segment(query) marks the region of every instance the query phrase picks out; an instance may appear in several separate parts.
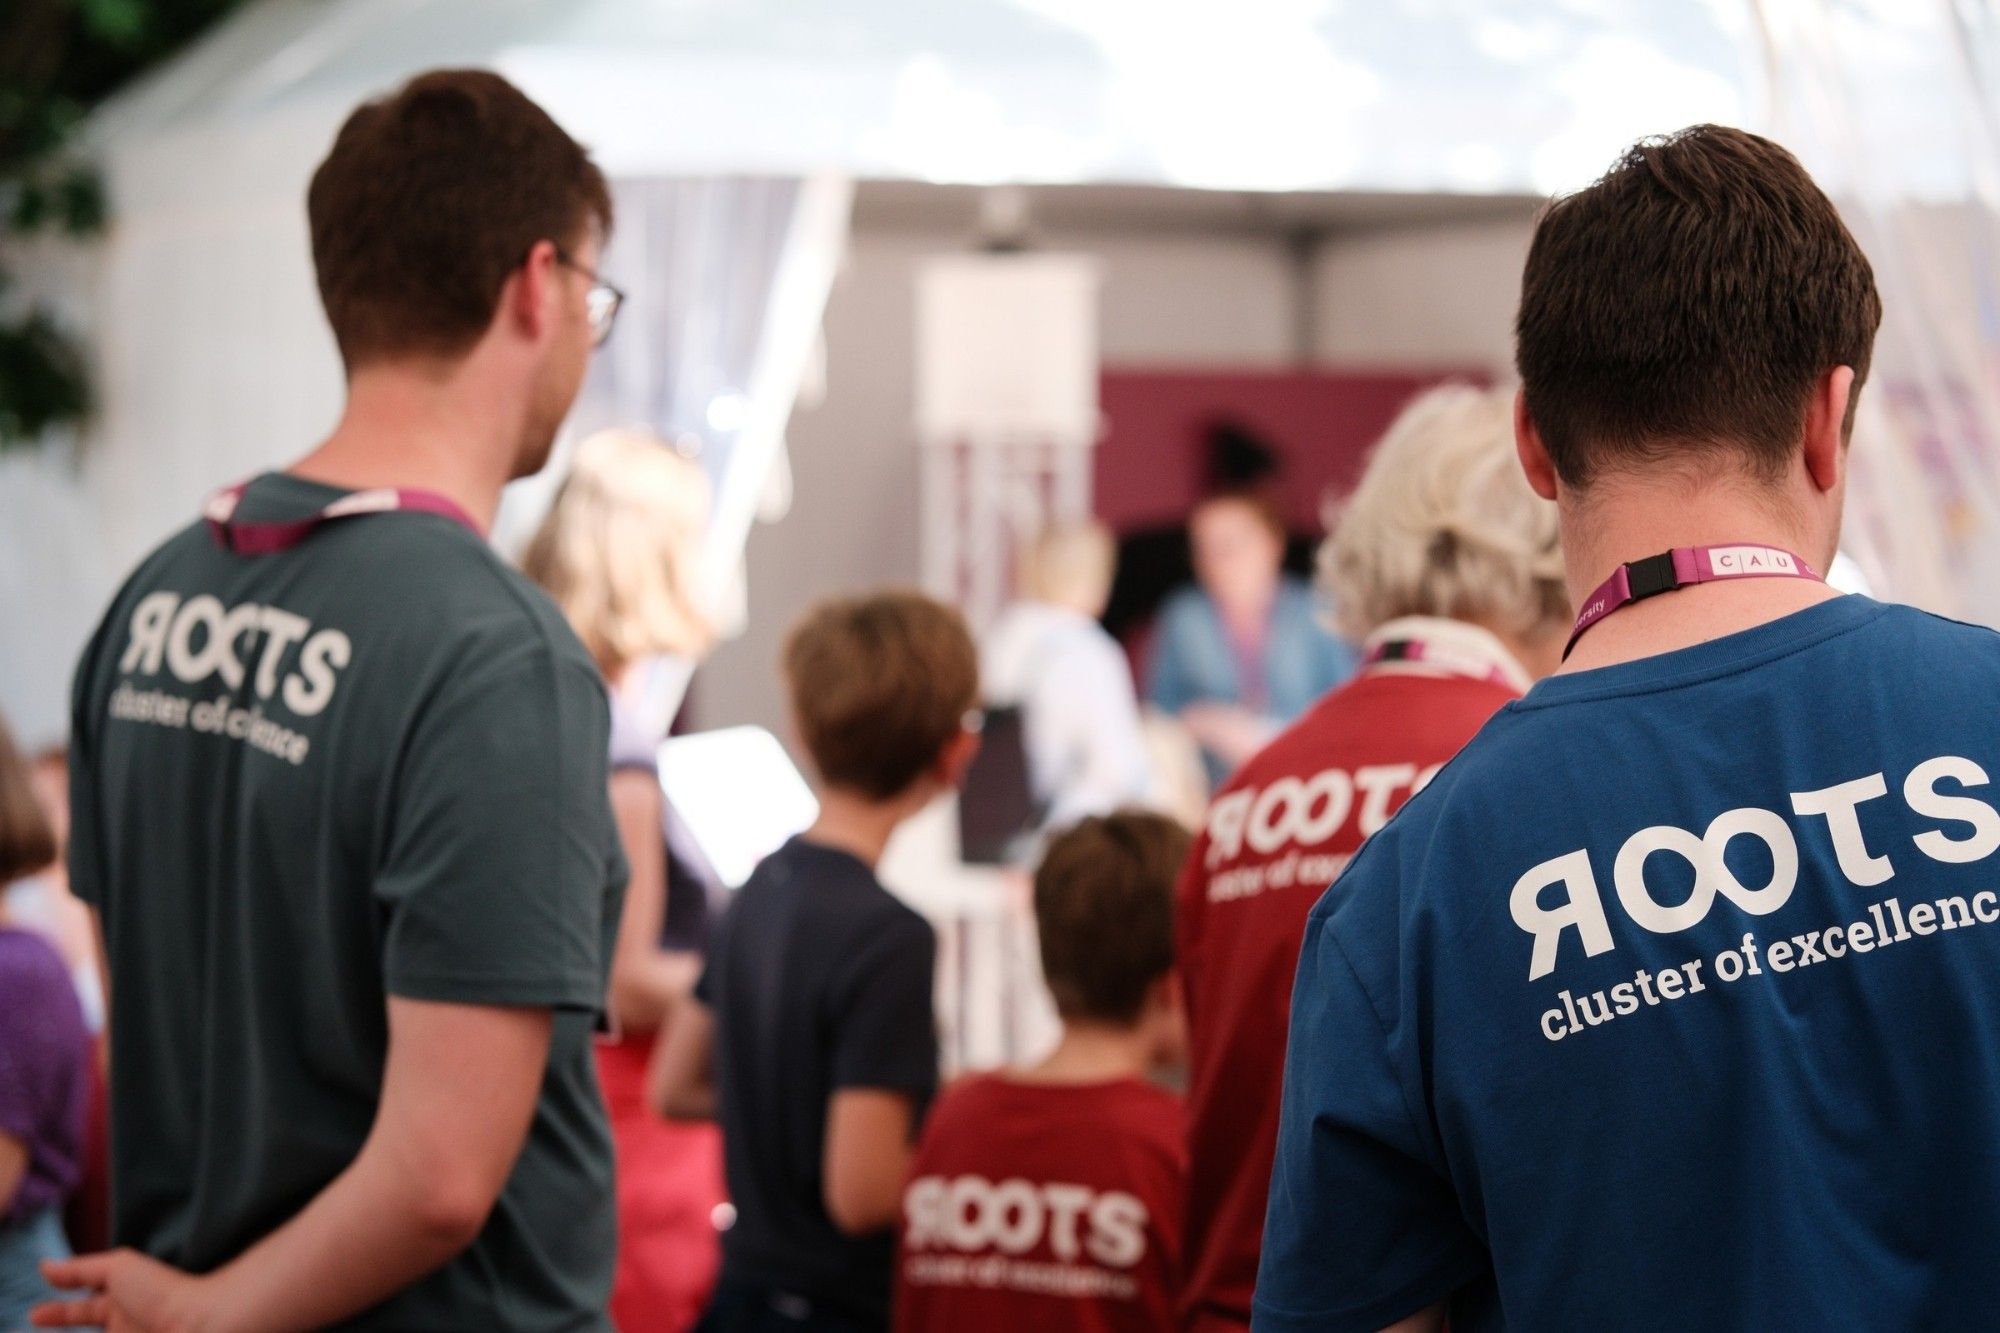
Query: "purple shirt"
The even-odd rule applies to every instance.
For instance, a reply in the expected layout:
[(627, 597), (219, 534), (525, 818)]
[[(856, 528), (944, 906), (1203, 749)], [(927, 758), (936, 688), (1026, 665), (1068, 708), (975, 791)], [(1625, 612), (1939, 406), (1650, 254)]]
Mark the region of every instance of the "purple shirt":
[(17, 1193), (0, 1214), (0, 1222), (15, 1223), (63, 1202), (79, 1179), (89, 1080), (90, 1041), (70, 974), (56, 950), (37, 933), (0, 927), (0, 1134), (19, 1139), (26, 1147), (30, 1163)]

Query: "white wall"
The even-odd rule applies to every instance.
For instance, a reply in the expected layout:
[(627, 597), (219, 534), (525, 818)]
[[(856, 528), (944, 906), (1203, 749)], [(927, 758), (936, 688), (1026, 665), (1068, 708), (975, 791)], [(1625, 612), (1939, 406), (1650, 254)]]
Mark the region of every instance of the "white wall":
[[(786, 628), (807, 605), (823, 597), (893, 583), (915, 584), (919, 576), (918, 474), (913, 425), (915, 275), (924, 256), (964, 248), (963, 231), (858, 229), (826, 311), (826, 396), (821, 404), (795, 413), (789, 434), (796, 504), (785, 521), (756, 529), (748, 551), (749, 626), (744, 636), (721, 649), (697, 678), (691, 720), (704, 727), (750, 721), (781, 730), (785, 711), (776, 663)], [(1101, 327), (1105, 363), (1192, 366), (1278, 366), (1291, 362), (1298, 319), (1293, 263), (1284, 244), (1274, 239), (1095, 232), (1040, 237), (1046, 248), (1090, 252), (1103, 264)]]
[[(0, 716), (30, 752), (61, 743), (68, 732), (68, 693), (72, 665), (97, 620), (99, 594), (111, 587), (112, 569), (93, 502), (77, 482), (90, 460), (68, 430), (36, 445), (0, 452)], [(38, 305), (72, 330), (85, 327), (100, 280), (99, 253), (89, 246), (45, 239), (9, 242), (6, 262), (18, 285), (7, 297), (9, 309)]]
[(1519, 219), (1379, 230), (1330, 238), (1315, 251), (1311, 277), (1315, 354), (1323, 363), (1380, 366), (1486, 366), (1506, 376), (1512, 373), (1512, 320), (1518, 300), (1521, 270), (1532, 233), (1532, 216), (1525, 213)]
[[(243, 288), (156, 262), (152, 237), (124, 228), (96, 300), (110, 312), (171, 305), (192, 327), (217, 328), (211, 303), (232, 301), (227, 338), (163, 347), (111, 336), (102, 384), (114, 401), (85, 466), (93, 482), (87, 511), (63, 516), (48, 497), (67, 490), (57, 459), (15, 460), (0, 483), (14, 510), (33, 509), (43, 535), (0, 531), (0, 605), (11, 623), (37, 627), (0, 650), (0, 701), (37, 734), (60, 729), (62, 686), (78, 641), (117, 571), (192, 510), (209, 479), (249, 472), (267, 460), (224, 456), (209, 440), (178, 437), (175, 423), (199, 419), (173, 396), (194, 393), (282, 422), (285, 453), (330, 421), (338, 382), (324, 347), (310, 364), (266, 334), (278, 322), (308, 323), (323, 343), (301, 237), (292, 226), (218, 271), (254, 271), (255, 300), (245, 301)], [(1148, 229), (1109, 222), (1039, 236), (1046, 247), (1093, 253), (1103, 265), (1101, 327), (1106, 364), (1277, 368), (1298, 362), (1303, 330), (1321, 362), (1356, 364), (1508, 364), (1508, 332), (1528, 229), (1525, 220), (1482, 225), (1436, 225), (1335, 235), (1303, 269), (1277, 233)], [(914, 282), (922, 257), (966, 246), (966, 226), (908, 219), (860, 224), (826, 312), (826, 399), (795, 414), (790, 433), (796, 504), (787, 520), (755, 531), (748, 554), (750, 628), (699, 676), (692, 719), (705, 726), (750, 721), (781, 729), (783, 712), (776, 662), (785, 627), (816, 598), (918, 578), (917, 470), (912, 425)], [(82, 583), (94, 592), (61, 609), (41, 592)], [(78, 579), (79, 552), (55, 537), (81, 534), (97, 568)], [(205, 466), (162, 468), (168, 446)], [(140, 411), (136, 380), (166, 388)]]

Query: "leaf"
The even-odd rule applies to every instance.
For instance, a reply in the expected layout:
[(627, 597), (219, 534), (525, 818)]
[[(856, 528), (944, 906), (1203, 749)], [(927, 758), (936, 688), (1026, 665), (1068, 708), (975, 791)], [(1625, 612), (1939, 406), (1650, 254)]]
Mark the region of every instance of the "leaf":
[(87, 31), (94, 37), (115, 46), (131, 49), (138, 47), (147, 36), (148, 24), (147, 8), (143, 0), (80, 0), (79, 9)]
[(108, 212), (106, 196), (101, 179), (92, 169), (79, 167), (70, 171), (55, 187), (57, 213), (62, 229), (73, 235), (83, 235), (97, 232), (103, 228)]
[(0, 449), (38, 441), (50, 428), (81, 421), (92, 405), (82, 349), (39, 308), (18, 321), (0, 325)]
[(48, 193), (40, 183), (30, 180), (21, 182), (8, 219), (9, 230), (21, 233), (30, 233), (39, 229), (48, 218), (50, 201)]

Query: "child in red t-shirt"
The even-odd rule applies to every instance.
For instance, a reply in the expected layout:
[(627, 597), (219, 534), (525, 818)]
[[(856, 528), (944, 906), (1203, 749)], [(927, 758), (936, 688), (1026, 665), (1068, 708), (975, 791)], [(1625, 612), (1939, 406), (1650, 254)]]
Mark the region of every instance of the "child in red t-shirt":
[(932, 1113), (905, 1194), (893, 1317), (898, 1333), (1063, 1333), (1149, 1333), (1170, 1327), (1178, 1293), (1185, 1164), (1185, 1124), (1179, 1099), (1146, 1081), (1147, 1071), (1177, 1057), (1184, 1039), (1173, 962), (1172, 886), (1191, 839), (1176, 823), (1155, 814), (1120, 813), (1085, 820), (1053, 841), (1035, 876), (1034, 895), (1044, 972), (1063, 1022), (1063, 1039), (1049, 1059), (1030, 1069), (969, 1077), (947, 1091)]

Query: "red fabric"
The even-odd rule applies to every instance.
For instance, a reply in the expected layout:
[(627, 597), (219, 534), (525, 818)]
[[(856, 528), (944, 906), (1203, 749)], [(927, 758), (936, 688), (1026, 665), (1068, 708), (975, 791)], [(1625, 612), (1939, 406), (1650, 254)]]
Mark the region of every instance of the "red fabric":
[(89, 1094), (82, 1148), (82, 1174), (65, 1207), (65, 1227), (72, 1249), (81, 1254), (109, 1249), (108, 1082), (105, 1071), (103, 1038), (96, 1040), (89, 1064)]
[(726, 1199), (720, 1133), (716, 1126), (665, 1121), (646, 1106), (645, 1075), (653, 1044), (651, 1034), (637, 1034), (598, 1048), (598, 1067), (616, 1148), (619, 1249), (610, 1314), (620, 1333), (682, 1333), (696, 1323), (712, 1292), (720, 1263), (716, 1212)]
[(1178, 1278), (1182, 1199), (1185, 1185), (1185, 1124), (1179, 1099), (1138, 1079), (1088, 1085), (1035, 1084), (984, 1074), (948, 1089), (933, 1111), (906, 1190), (894, 1310), (898, 1333), (1068, 1333), (1151, 1333), (1171, 1326)]
[(1242, 423), (1267, 441), (1279, 457), (1283, 482), (1273, 493), (1290, 528), (1317, 533), (1322, 529), (1325, 497), (1351, 491), (1369, 449), (1400, 411), (1420, 391), (1447, 380), (1482, 385), (1490, 383), (1490, 371), (1470, 366), (1459, 369), (1348, 369), (1276, 370), (1125, 367), (1106, 369), (1100, 376), (1100, 398), (1107, 431), (1093, 453), (1095, 513), (1119, 532), (1183, 522), (1207, 483), (1209, 427), (1222, 420)]
[(1329, 695), (1235, 774), (1217, 794), (1182, 877), (1178, 898), (1179, 960), (1190, 1011), (1188, 1280), (1182, 1304), (1183, 1328), (1201, 1331), (1248, 1328), (1276, 1137), (1290, 998), (1307, 915), (1366, 834), (1375, 830), (1515, 693), (1493, 682), (1386, 671), (1370, 671)]

